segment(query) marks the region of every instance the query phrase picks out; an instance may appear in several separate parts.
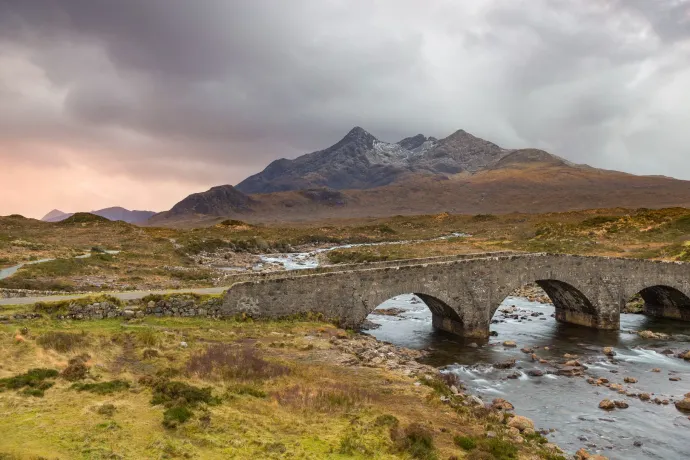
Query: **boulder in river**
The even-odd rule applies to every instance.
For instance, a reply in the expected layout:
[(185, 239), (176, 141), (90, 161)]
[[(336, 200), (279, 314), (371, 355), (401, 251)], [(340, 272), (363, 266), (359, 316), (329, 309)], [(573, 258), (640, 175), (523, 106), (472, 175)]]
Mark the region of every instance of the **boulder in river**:
[(542, 370), (538, 369), (532, 369), (528, 371), (527, 370), (527, 374), (530, 376), (535, 377), (541, 377), (545, 374), (544, 373)]
[(625, 383), (634, 384), (638, 382), (638, 381), (636, 378), (632, 377), (625, 377), (624, 380)]
[(607, 356), (612, 357), (616, 355), (616, 354), (613, 348), (611, 347), (606, 347), (603, 349), (603, 353)]
[(627, 402), (620, 400), (615, 400), (614, 403), (616, 408), (623, 409), (628, 408), (629, 406)]
[(513, 348), (517, 347), (517, 345), (514, 341), (508, 340), (503, 342), (503, 346), (506, 347)]
[(676, 401), (675, 404), (676, 408), (680, 411), (686, 413), (690, 413), (690, 397), (686, 396), (682, 401)]
[(637, 335), (645, 339), (655, 339), (659, 340), (662, 339), (666, 339), (669, 337), (667, 334), (661, 333), (656, 333), (652, 331), (648, 330), (644, 330), (646, 331), (639, 331), (638, 330)]
[(616, 408), (616, 406), (614, 402), (608, 399), (603, 399), (599, 404), (599, 408), (601, 409), (608, 410), (612, 410)]
[(583, 448), (582, 448), (576, 452), (575, 457), (576, 460), (608, 460), (608, 458), (607, 457), (596, 454), (593, 455), (591, 454)]
[(522, 416), (516, 415), (510, 419), (508, 423), (508, 427), (516, 428), (522, 432), (526, 430), (534, 430), (534, 423), (529, 418)]
[(660, 373), (661, 371), (661, 369), (659, 368), (654, 368), (650, 371), (656, 373)]
[(514, 410), (514, 406), (509, 402), (504, 399), (500, 398), (497, 398), (493, 400), (492, 405), (491, 407), (496, 410), (505, 411), (510, 411)]
[(516, 363), (516, 359), (511, 359), (509, 360), (504, 362), (496, 363), (493, 364), (493, 367), (497, 369), (509, 369), (514, 367)]
[(642, 393), (639, 395), (639, 399), (642, 401), (648, 401), (651, 399), (651, 395), (648, 393)]
[(557, 367), (557, 373), (558, 375), (571, 377), (583, 375), (584, 371), (581, 367), (571, 366), (565, 366), (561, 365)]
[(393, 316), (397, 316), (406, 311), (404, 309), (396, 308), (384, 308), (382, 309), (377, 309), (372, 312), (372, 313), (376, 315)]

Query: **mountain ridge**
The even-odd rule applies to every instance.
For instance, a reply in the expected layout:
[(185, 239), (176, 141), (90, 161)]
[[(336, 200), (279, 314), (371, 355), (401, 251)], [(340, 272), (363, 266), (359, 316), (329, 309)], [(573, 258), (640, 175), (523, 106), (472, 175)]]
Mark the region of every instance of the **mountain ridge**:
[[(379, 217), (400, 214), (425, 214), (442, 212), (467, 213), (555, 212), (593, 208), (690, 206), (690, 182), (655, 176), (640, 176), (577, 164), (540, 149), (505, 149), (460, 129), (441, 140), (418, 134), (393, 143), (382, 142), (362, 128), (356, 126), (341, 140), (329, 148), (304, 155), (293, 160), (280, 159), (273, 162), (264, 170), (235, 186), (220, 186), (187, 197), (170, 210), (150, 218), (149, 225), (191, 226), (202, 225), (224, 218), (234, 218), (255, 222), (295, 222), (337, 218)], [(265, 184), (270, 184), (269, 193), (249, 193), (242, 190), (263, 190)], [(189, 203), (205, 203), (202, 208)]]
[(441, 140), (420, 134), (392, 143), (381, 141), (363, 128), (355, 126), (343, 138), (328, 148), (303, 155), (292, 160), (284, 159), (275, 160), (262, 171), (247, 178), (235, 186), (237, 190), (246, 194), (268, 193), (319, 187), (325, 187), (338, 190), (353, 189), (367, 189), (391, 184), (407, 174), (453, 174), (465, 171), (473, 172), (494, 163), (508, 151), (497, 145), (471, 135), (463, 130), (459, 130)]

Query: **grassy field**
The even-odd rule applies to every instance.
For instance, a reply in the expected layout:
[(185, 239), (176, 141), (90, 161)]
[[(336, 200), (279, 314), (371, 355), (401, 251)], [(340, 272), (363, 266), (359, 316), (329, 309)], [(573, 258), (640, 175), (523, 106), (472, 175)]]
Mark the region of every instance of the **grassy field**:
[[(409, 377), (398, 371), (343, 363), (356, 358), (339, 350), (333, 343), (352, 340), (352, 334), (327, 324), (311, 322), (251, 322), (151, 318), (127, 323), (114, 320), (83, 322), (57, 322), (46, 319), (0, 326), (0, 433), (0, 459), (224, 458), (362, 458), (473, 459), (562, 458), (544, 448), (545, 439), (538, 435), (527, 435), (519, 445), (505, 425), (504, 414), (466, 406), (462, 395), (454, 396), (436, 375)], [(498, 434), (493, 440), (485, 438), (487, 429)]]
[[(690, 210), (679, 208), (657, 210), (608, 209), (545, 214), (459, 215), (396, 216), (388, 218), (331, 221), (288, 227), (253, 225), (238, 221), (228, 220), (211, 227), (185, 230), (143, 227), (81, 215), (60, 223), (46, 223), (18, 216), (0, 217), (0, 267), (46, 258), (56, 258), (50, 262), (25, 266), (12, 276), (0, 281), (0, 288), (67, 291), (183, 288), (225, 285), (224, 273), (212, 267), (211, 260), (229, 266), (241, 263), (249, 267), (258, 260), (257, 254), (303, 250), (348, 243), (367, 243), (389, 241), (429, 240), (456, 232), (469, 233), (469, 237), (337, 250), (327, 253), (327, 262), (337, 264), (457, 254), (481, 251), (513, 250), (535, 252), (556, 252), (674, 260), (690, 260)], [(75, 259), (74, 255), (93, 254), (89, 258)], [(102, 250), (121, 251), (116, 254), (106, 254)]]

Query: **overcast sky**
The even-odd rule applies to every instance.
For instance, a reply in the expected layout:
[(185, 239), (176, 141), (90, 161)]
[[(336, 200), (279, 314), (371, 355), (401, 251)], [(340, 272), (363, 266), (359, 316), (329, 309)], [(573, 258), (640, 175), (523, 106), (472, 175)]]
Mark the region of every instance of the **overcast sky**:
[(65, 211), (88, 210), (117, 205), (138, 209), (165, 210), (188, 194), (226, 183), (235, 184), (279, 157), (291, 157), (332, 145), (357, 124), (383, 140), (394, 141), (419, 133), (442, 138), (460, 128), (507, 148), (538, 147), (580, 163), (641, 174), (662, 174), (690, 180), (690, 2), (681, 0), (253, 0), (0, 0), (0, 214), (19, 213), (38, 218), (54, 207)]

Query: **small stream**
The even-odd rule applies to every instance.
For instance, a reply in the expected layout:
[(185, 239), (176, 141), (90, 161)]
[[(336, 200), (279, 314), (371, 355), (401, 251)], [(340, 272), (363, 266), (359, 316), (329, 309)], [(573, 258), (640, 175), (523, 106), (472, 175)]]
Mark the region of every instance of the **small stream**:
[(319, 255), (330, 251), (342, 249), (347, 249), (359, 247), (368, 247), (390, 245), (414, 244), (418, 243), (434, 241), (440, 241), (455, 238), (467, 237), (471, 235), (464, 233), (456, 232), (451, 234), (435, 238), (422, 240), (388, 241), (384, 242), (370, 243), (348, 244), (312, 250), (307, 252), (272, 254), (261, 255), (260, 258), (262, 263), (256, 266), (255, 269), (261, 268), (262, 264), (275, 264), (282, 265), (285, 270), (311, 269), (319, 267)]
[[(555, 311), (553, 306), (514, 297), (507, 298), (501, 308), (515, 305), (520, 313), (518, 320), (497, 313), (490, 328), (498, 334), (486, 344), (475, 345), (432, 329), (430, 311), (422, 301), (410, 294), (389, 300), (378, 308), (399, 308), (406, 311), (397, 316), (369, 315), (368, 320), (381, 326), (366, 332), (377, 338), (400, 346), (431, 350), (428, 362), (458, 375), (470, 391), (488, 402), (497, 397), (504, 398), (514, 404), (516, 412), (532, 419), (538, 429), (556, 429), (547, 438), (571, 454), (582, 447), (616, 460), (647, 459), (690, 459), (690, 419), (672, 404), (660, 405), (619, 394), (605, 387), (589, 385), (584, 378), (548, 374), (552, 366), (531, 362), (530, 355), (520, 352), (521, 347), (533, 347), (537, 355), (553, 363), (563, 362), (565, 353), (576, 355), (587, 367), (586, 376), (607, 378), (613, 383), (621, 383), (628, 392), (646, 392), (662, 399), (677, 400), (690, 391), (690, 363), (661, 353), (665, 348), (678, 351), (690, 349), (690, 323), (651, 318), (642, 315), (622, 314), (620, 331), (600, 331), (556, 322), (552, 315)], [(629, 408), (608, 412), (598, 408), (599, 401), (606, 399), (627, 401)], [(634, 333), (639, 330), (649, 330), (671, 334), (669, 340), (644, 340)], [(503, 370), (494, 368), (492, 364), (515, 358), (516, 368)], [(602, 354), (604, 346), (614, 347), (616, 355), (613, 361)], [(506, 348), (501, 345), (506, 340), (516, 341), (518, 348)], [(540, 377), (531, 377), (527, 372), (537, 368), (545, 373)], [(637, 384), (623, 384), (626, 376), (637, 378)], [(670, 381), (670, 377), (682, 379), (676, 382)], [(658, 367), (662, 372), (651, 372)]]

